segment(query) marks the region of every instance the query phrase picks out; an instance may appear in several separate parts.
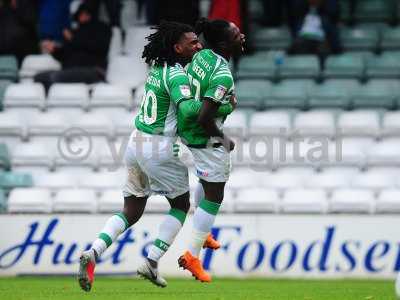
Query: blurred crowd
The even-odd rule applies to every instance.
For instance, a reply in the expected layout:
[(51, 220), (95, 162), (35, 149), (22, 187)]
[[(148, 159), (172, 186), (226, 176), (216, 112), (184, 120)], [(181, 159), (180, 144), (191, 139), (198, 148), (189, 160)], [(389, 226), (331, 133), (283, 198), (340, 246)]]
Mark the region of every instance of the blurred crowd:
[[(63, 71), (37, 75), (37, 80), (45, 83), (55, 81), (68, 81), (77, 77), (83, 82), (100, 81), (104, 76), (107, 65), (107, 55), (113, 27), (120, 27), (122, 7), (128, 2), (135, 2), (136, 15), (142, 16), (146, 24), (157, 24), (161, 20), (172, 20), (192, 24), (200, 17), (200, 6), (206, 2), (209, 6), (208, 17), (212, 19), (221, 18), (235, 22), (247, 36), (247, 48), (250, 53), (252, 49), (252, 27), (250, 8), (251, 0), (211, 0), (203, 2), (198, 0), (36, 0), (0, 0), (0, 54), (14, 54), (20, 63), (27, 54), (42, 53), (49, 53), (63, 65)], [(323, 58), (332, 53), (339, 53), (341, 49), (338, 24), (340, 15), (339, 0), (261, 0), (264, 9), (261, 25), (270, 27), (288, 25), (293, 38), (292, 45), (286, 51), (290, 54), (316, 54)], [(356, 9), (357, 0), (347, 0), (351, 13)]]

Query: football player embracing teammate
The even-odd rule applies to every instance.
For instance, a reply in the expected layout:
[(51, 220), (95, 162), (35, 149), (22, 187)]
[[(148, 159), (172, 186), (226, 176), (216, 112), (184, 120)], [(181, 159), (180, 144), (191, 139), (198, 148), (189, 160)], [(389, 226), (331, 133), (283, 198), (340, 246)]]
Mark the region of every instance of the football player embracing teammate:
[(218, 107), (227, 104), (234, 95), (234, 82), (229, 66), (229, 61), (231, 57), (243, 51), (244, 36), (235, 24), (222, 20), (213, 20), (201, 19), (196, 26), (196, 33), (203, 35), (206, 49), (196, 53), (187, 70), (193, 93), (196, 100), (200, 100), (202, 104), (197, 120), (190, 119), (178, 112), (178, 131), (183, 143), (188, 146), (193, 156), (197, 175), (204, 191), (204, 197), (199, 202), (193, 216), (193, 230), (187, 251), (179, 258), (178, 262), (181, 267), (190, 271), (195, 278), (203, 282), (211, 282), (211, 277), (203, 268), (199, 256), (202, 247), (213, 225), (224, 196), (224, 187), (229, 177), (231, 165), (230, 154), (235, 145), (233, 141), (223, 133), (222, 128), (225, 117), (217, 117)]

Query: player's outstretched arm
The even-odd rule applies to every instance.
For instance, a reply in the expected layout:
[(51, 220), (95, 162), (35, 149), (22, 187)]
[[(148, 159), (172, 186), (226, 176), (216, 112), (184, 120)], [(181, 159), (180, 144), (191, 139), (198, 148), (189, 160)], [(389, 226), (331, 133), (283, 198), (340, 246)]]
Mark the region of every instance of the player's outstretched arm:
[(232, 151), (235, 145), (233, 141), (229, 137), (225, 136), (221, 130), (217, 126), (215, 122), (215, 118), (220, 104), (208, 98), (204, 98), (200, 112), (197, 120), (200, 125), (204, 130), (207, 135), (211, 137), (215, 137), (219, 139), (223, 145), (228, 151)]

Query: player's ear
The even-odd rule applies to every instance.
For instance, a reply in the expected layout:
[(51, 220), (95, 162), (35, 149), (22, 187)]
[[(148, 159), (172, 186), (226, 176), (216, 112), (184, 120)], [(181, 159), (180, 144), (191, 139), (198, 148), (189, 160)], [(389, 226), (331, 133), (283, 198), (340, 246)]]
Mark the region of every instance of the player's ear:
[(182, 48), (179, 44), (175, 44), (173, 47), (175, 52), (179, 54), (183, 53), (182, 52)]

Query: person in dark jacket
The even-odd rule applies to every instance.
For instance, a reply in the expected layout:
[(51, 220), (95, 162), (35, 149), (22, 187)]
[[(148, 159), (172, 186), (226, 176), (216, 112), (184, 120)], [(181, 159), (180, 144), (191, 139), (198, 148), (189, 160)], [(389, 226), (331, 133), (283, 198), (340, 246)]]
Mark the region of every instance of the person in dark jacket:
[(35, 1), (31, 0), (0, 0), (0, 55), (16, 55), (20, 64), (25, 56), (29, 54), (38, 53), (38, 44), (39, 44), (36, 30), (37, 6)]
[(107, 61), (108, 51), (112, 33), (110, 26), (98, 20), (92, 13), (88, 4), (82, 4), (78, 9), (75, 15), (78, 26), (76, 29), (64, 29), (63, 33), (64, 39), (62, 47), (53, 41), (44, 41), (42, 44), (42, 50), (53, 55), (62, 65), (63, 71), (47, 72), (39, 74), (35, 77), (35, 81), (42, 82), (47, 89), (52, 82), (79, 82), (92, 83), (104, 80), (104, 76), (107, 65)]

